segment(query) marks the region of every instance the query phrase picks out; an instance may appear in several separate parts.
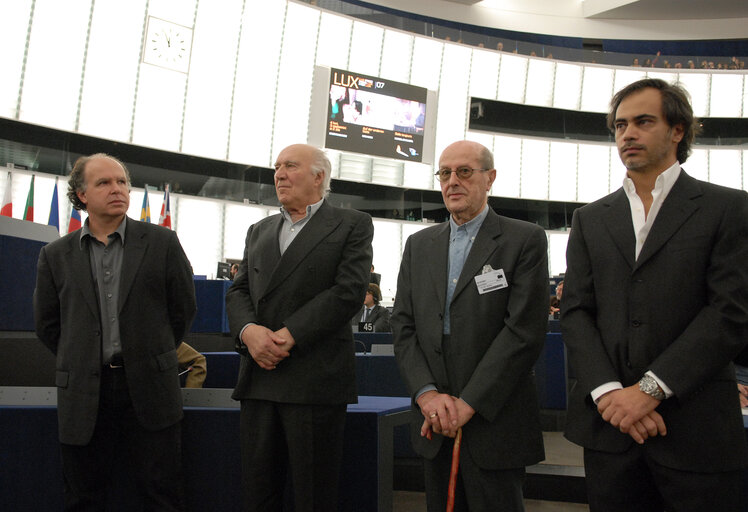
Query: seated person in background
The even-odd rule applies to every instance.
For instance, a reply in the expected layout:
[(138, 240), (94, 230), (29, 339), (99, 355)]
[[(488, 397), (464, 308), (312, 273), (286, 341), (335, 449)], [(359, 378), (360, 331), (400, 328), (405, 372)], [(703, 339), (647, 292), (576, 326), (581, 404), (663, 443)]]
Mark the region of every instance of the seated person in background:
[(235, 279), (236, 273), (237, 275), (239, 269), (239, 265), (235, 263), (231, 265), (230, 270), (230, 279), (233, 280)]
[(386, 307), (378, 305), (382, 298), (379, 286), (373, 283), (369, 283), (367, 289), (363, 306), (356, 316), (353, 317), (351, 322), (354, 327), (358, 327), (360, 322), (372, 323), (374, 332), (390, 332), (390, 314)]
[(562, 296), (563, 290), (563, 280), (557, 284), (556, 289), (555, 295), (550, 297), (550, 307), (549, 314), (553, 316), (554, 319), (558, 319), (560, 311), (560, 301)]
[(205, 356), (183, 341), (176, 349), (179, 373), (181, 375), (186, 372), (186, 381), (184, 387), (189, 388), (202, 388), (207, 374), (207, 364)]
[(381, 282), (381, 274), (377, 273), (374, 272), (374, 265), (371, 265), (370, 276), (370, 283), (373, 283), (379, 286)]
[(748, 407), (748, 348), (745, 348), (733, 361), (735, 368), (737, 384), (739, 395), (741, 408), (745, 408)]

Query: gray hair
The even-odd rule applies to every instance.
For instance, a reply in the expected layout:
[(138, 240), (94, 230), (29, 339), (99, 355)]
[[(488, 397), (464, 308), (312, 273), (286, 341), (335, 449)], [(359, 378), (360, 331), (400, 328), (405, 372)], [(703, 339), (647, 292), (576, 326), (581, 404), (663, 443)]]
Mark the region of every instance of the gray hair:
[(331, 163), (325, 153), (320, 148), (312, 147), (314, 153), (313, 160), (311, 163), (311, 169), (314, 175), (319, 175), (322, 171), (325, 175), (320, 187), (320, 195), (324, 198), (328, 197), (330, 192), (331, 172), (332, 168)]

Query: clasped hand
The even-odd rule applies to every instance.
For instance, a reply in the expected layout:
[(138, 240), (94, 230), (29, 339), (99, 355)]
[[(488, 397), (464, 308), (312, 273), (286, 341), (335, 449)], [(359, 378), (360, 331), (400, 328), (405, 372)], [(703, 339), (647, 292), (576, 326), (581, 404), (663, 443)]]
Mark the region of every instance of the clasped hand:
[(291, 348), (294, 346), (295, 342), (293, 337), (288, 329), (284, 327), (276, 331), (272, 331), (265, 327), (255, 324), (247, 327), (242, 333), (241, 339), (246, 346), (251, 356), (260, 367), (266, 370), (273, 370), (281, 361), (289, 356)]
[(473, 408), (461, 399), (450, 395), (431, 390), (418, 397), (417, 402), (424, 417), (424, 421), (421, 428), (421, 436), (431, 440), (434, 432), (447, 437), (455, 437), (458, 429), (467, 423), (476, 412)]
[(646, 439), (659, 435), (666, 436), (667, 430), (663, 418), (655, 409), (661, 402), (640, 390), (637, 384), (625, 388), (611, 391), (603, 395), (598, 401), (598, 411), (604, 420), (622, 432), (629, 435), (639, 444), (643, 444)]

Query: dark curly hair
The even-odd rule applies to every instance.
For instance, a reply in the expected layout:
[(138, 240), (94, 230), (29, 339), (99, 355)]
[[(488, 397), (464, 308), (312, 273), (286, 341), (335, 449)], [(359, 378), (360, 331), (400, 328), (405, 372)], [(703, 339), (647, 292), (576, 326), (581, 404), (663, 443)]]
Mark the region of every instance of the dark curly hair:
[(125, 172), (129, 190), (130, 187), (130, 174), (124, 163), (115, 157), (104, 153), (98, 153), (88, 156), (82, 156), (77, 159), (70, 173), (68, 183), (67, 197), (75, 209), (86, 211), (86, 205), (80, 199), (77, 194), (86, 190), (85, 169), (86, 164), (93, 159), (100, 158), (108, 158), (121, 165)]
[(615, 119), (617, 110), (621, 102), (630, 95), (647, 88), (653, 88), (661, 92), (663, 114), (669, 126), (673, 127), (680, 124), (683, 128), (683, 136), (677, 147), (677, 160), (683, 164), (691, 154), (691, 146), (700, 129), (699, 120), (694, 116), (688, 92), (681, 86), (677, 84), (670, 84), (660, 79), (647, 78), (631, 83), (616, 93), (610, 102), (610, 109), (607, 115), (607, 125), (611, 133), (615, 133)]

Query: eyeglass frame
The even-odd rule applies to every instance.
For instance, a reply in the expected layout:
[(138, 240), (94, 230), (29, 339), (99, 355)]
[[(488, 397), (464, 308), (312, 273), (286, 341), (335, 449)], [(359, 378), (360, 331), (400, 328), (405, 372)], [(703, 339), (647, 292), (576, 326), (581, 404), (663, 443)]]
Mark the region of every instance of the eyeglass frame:
[[(470, 168), (466, 166), (461, 166), (456, 169), (447, 169), (449, 168), (439, 169), (434, 175), (443, 183), (448, 182), (451, 178), (452, 173), (456, 174), (459, 179), (467, 179), (471, 178), (476, 171), (485, 172), (492, 170), (488, 168)], [(442, 171), (449, 171), (449, 172), (444, 179), (442, 175)]]

